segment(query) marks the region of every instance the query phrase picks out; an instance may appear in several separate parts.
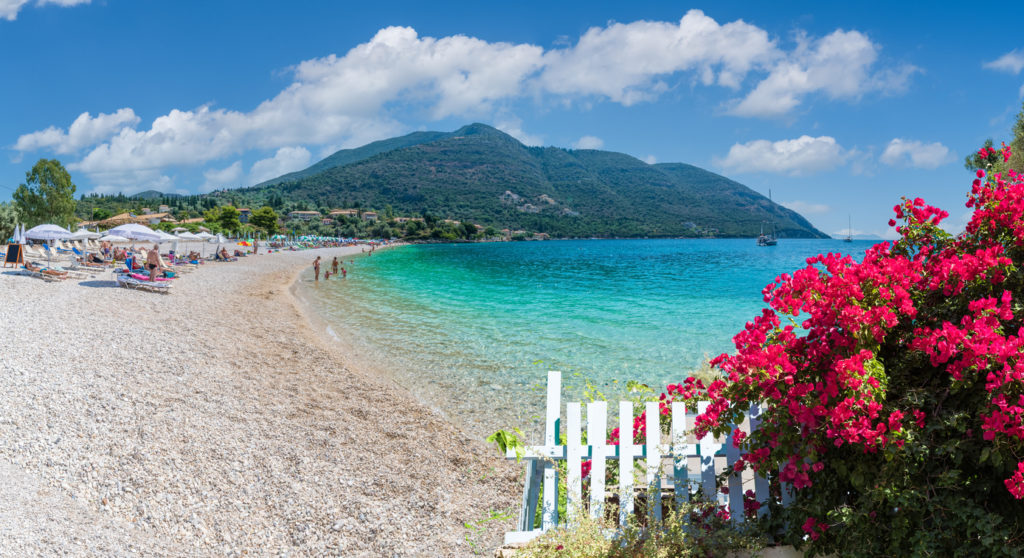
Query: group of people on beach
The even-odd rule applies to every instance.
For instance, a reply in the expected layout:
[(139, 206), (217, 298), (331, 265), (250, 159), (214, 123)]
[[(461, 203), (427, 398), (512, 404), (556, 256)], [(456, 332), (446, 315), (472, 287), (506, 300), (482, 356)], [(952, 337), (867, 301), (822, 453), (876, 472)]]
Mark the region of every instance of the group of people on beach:
[[(339, 272), (339, 263), (338, 259), (335, 255), (331, 264), (331, 269), (326, 271), (324, 276), (325, 280), (328, 280), (332, 274), (337, 276)], [(321, 256), (317, 256), (313, 262), (313, 265), (315, 277), (315, 281), (319, 281), (320, 275), (320, 268)], [(343, 266), (340, 267), (340, 271), (342, 278), (347, 277), (347, 271)], [(350, 260), (350, 264), (355, 262), (354, 260)]]

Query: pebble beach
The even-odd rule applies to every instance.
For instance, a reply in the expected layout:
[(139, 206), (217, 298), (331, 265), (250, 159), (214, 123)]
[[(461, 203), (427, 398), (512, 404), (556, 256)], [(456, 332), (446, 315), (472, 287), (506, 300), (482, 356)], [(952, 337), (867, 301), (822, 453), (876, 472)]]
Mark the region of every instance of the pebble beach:
[(0, 479), (0, 556), (463, 556), (490, 554), (513, 524), (521, 489), (519, 468), (499, 458), (495, 449), (469, 436), (379, 371), (356, 368), (341, 348), (317, 331), (293, 294), (294, 282), (317, 254), (325, 260), (360, 252), (359, 246), (251, 256), (229, 263), (208, 263), (176, 280), (169, 295), (117, 288), (109, 273), (52, 283), (0, 269)]

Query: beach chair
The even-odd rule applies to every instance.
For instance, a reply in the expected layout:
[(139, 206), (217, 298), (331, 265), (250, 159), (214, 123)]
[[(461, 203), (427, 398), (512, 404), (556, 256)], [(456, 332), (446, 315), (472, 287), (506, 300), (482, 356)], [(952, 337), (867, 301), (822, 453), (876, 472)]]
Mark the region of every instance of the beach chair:
[(45, 243), (42, 243), (42, 251), (45, 257), (47, 257), (51, 260), (64, 261), (74, 256), (70, 251), (62, 251), (56, 248), (52, 247)]
[(79, 279), (85, 279), (94, 277), (93, 273), (80, 268), (68, 266), (51, 266), (46, 268), (46, 270), (51, 270), (57, 272), (64, 273), (68, 278)]
[(38, 246), (32, 245), (25, 245), (23, 248), (25, 259), (46, 259), (46, 254), (41, 251)]
[[(73, 253), (77, 256), (81, 266), (90, 268), (105, 269), (110, 261), (97, 252), (91, 253), (75, 248)], [(94, 254), (104, 261), (103, 263), (91, 261), (90, 257)]]
[(130, 273), (116, 272), (115, 279), (118, 285), (127, 288), (144, 290), (152, 292), (158, 292), (164, 294), (170, 294), (171, 285), (171, 281), (157, 281), (141, 280), (134, 277)]
[(23, 267), (25, 273), (33, 277), (40, 278), (48, 282), (57, 281), (62, 281), (68, 278), (68, 273), (47, 268), (41, 266), (30, 262), (24, 262)]

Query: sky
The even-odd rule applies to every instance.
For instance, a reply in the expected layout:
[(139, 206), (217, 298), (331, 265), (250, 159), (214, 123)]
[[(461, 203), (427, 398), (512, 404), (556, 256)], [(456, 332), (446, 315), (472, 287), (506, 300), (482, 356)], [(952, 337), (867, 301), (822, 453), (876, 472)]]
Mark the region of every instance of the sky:
[(0, 0), (0, 201), (7, 200), (39, 158), (57, 158), (69, 169), (79, 194), (154, 190), (187, 194), (248, 185), (306, 167), (336, 151), (419, 130), (451, 131), (474, 121), (493, 125), (527, 144), (624, 152), (650, 163), (685, 162), (725, 175), (802, 214), (819, 229), (832, 235), (869, 234), (893, 238), (887, 222), (901, 197), (919, 197), (950, 212), (947, 227), (956, 233), (966, 222), (965, 198), (972, 178), (962, 162), (988, 138), (1007, 142), (1024, 97), (1024, 37), (1011, 25), (1024, 19), (1024, 3), (946, 7), (943, 3), (713, 2), (396, 2), (272, 1)]

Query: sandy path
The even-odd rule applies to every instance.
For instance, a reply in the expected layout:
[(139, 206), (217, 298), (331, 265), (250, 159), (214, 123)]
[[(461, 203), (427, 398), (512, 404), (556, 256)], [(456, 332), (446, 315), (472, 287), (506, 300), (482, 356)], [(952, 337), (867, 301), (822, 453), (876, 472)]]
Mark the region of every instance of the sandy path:
[[(181, 278), (168, 296), (108, 287), (107, 277), (53, 284), (0, 272), (0, 317), (0, 474), (18, 480), (0, 494), (0, 555), (233, 555), (460, 556), (496, 546), (513, 521), (482, 522), (493, 511), (516, 512), (517, 468), (496, 458), (494, 450), (470, 439), (389, 380), (345, 367), (345, 357), (313, 332), (288, 290), (295, 273), (315, 256), (310, 252), (273, 254), (226, 264), (210, 264)], [(321, 249), (325, 260), (347, 249)], [(487, 525), (487, 530), (467, 529), (464, 523)]]

